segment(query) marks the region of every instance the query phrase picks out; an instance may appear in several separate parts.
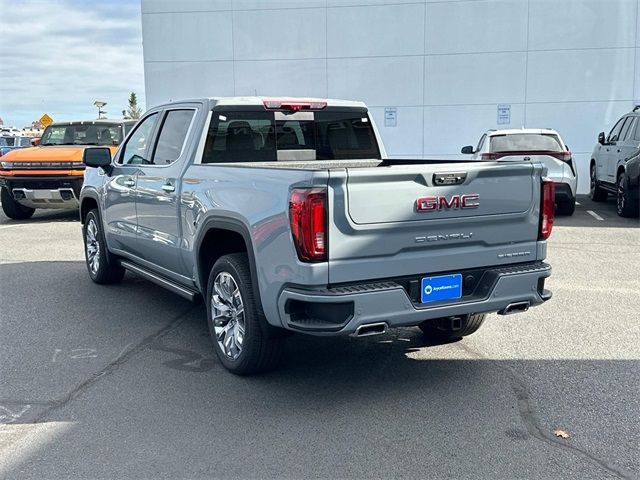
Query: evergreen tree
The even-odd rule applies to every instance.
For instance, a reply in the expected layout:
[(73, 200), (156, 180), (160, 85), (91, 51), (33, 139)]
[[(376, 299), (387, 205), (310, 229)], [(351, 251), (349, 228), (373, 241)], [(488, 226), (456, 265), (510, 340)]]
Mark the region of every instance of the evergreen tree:
[(122, 111), (124, 119), (139, 119), (141, 115), (142, 111), (138, 106), (137, 101), (137, 97), (135, 93), (131, 91), (128, 101), (128, 106), (126, 111), (124, 110)]

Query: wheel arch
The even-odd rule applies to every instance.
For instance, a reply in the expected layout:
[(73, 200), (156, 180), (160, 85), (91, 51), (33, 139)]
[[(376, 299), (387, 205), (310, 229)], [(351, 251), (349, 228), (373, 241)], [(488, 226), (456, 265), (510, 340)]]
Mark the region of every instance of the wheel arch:
[(259, 305), (262, 306), (252, 239), (247, 226), (241, 220), (225, 217), (210, 217), (203, 222), (195, 244), (195, 277), (198, 287), (204, 298), (206, 298), (207, 281), (210, 272), (217, 259), (226, 254), (246, 252), (248, 256), (253, 291)]
[(99, 204), (97, 198), (91, 195), (86, 195), (81, 200), (79, 212), (81, 224), (84, 225), (87, 214), (93, 209), (99, 209)]

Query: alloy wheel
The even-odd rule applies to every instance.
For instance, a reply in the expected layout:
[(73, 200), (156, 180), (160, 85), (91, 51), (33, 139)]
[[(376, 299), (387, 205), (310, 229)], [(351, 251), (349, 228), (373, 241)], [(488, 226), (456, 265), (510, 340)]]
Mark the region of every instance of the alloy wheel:
[(100, 266), (100, 244), (98, 238), (98, 230), (94, 219), (90, 219), (87, 224), (86, 231), (86, 249), (88, 265), (92, 274), (97, 274)]
[(215, 333), (216, 340), (222, 352), (230, 359), (237, 359), (241, 353), (245, 334), (245, 322), (244, 305), (242, 297), (237, 284), (232, 275), (227, 272), (220, 272), (216, 277), (214, 281), (211, 302), (212, 319)]

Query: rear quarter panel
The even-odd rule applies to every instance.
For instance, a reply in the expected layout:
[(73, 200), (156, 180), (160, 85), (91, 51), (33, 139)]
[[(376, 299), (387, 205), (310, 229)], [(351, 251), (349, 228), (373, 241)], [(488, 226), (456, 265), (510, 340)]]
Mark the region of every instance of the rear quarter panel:
[[(314, 171), (299, 169), (265, 168), (224, 165), (192, 165), (186, 171), (182, 181), (181, 202), (182, 255), (188, 271), (193, 271), (195, 279), (198, 242), (202, 226), (215, 224), (216, 220), (229, 219), (242, 226), (248, 234), (251, 244), (246, 247), (252, 250), (255, 261), (256, 276), (264, 313), (270, 321), (276, 322), (279, 317), (277, 310), (277, 299), (282, 288), (289, 284), (316, 286), (326, 285), (328, 281), (328, 263), (303, 263), (299, 261), (290, 230), (288, 213), (290, 192), (292, 188), (326, 187), (328, 179), (327, 171)], [(202, 291), (206, 285), (200, 285)]]

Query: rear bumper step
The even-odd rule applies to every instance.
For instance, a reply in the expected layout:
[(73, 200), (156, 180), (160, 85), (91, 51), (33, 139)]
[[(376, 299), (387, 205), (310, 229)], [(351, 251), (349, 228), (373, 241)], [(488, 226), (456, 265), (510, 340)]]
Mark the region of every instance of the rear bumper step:
[(544, 289), (544, 281), (551, 273), (551, 266), (542, 262), (523, 264), (485, 269), (482, 278), (469, 295), (464, 295), (460, 300), (420, 304), (412, 299), (410, 290), (397, 281), (385, 281), (312, 290), (289, 288), (282, 291), (278, 303), (281, 326), (288, 329), (319, 335), (341, 335), (350, 334), (356, 336), (371, 325), (385, 324), (387, 328), (418, 325), (426, 320), (468, 314), (497, 312), (503, 314), (508, 314), (526, 311), (529, 307), (538, 305), (551, 298), (551, 291)]

